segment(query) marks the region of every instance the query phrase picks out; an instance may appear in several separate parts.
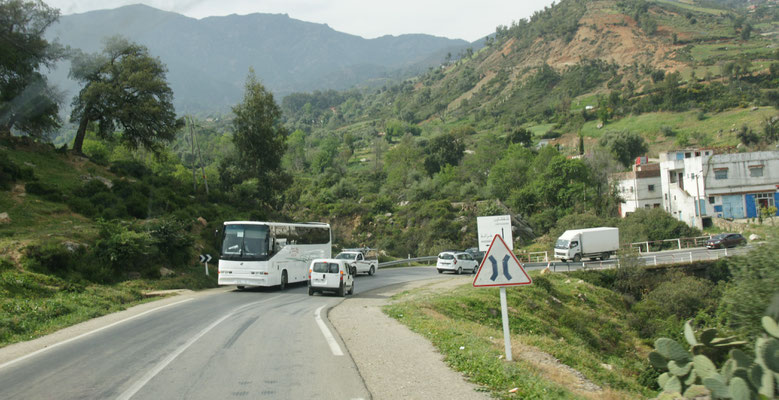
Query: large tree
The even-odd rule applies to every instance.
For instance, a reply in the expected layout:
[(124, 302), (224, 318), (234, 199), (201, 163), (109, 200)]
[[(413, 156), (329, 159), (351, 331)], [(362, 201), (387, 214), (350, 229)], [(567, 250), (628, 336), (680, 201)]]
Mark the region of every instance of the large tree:
[(130, 149), (141, 147), (157, 153), (163, 144), (172, 141), (175, 137), (177, 130), (183, 126), (183, 120), (177, 120), (172, 102), (173, 94), (166, 80), (166, 68), (159, 59), (150, 56), (147, 48), (120, 37), (114, 37), (107, 40), (103, 52), (99, 54), (79, 54), (73, 57), (70, 75), (85, 85), (74, 99), (71, 120), (79, 124), (73, 147), (75, 153), (80, 154), (87, 127), (90, 122), (97, 122), (98, 136), (104, 138), (112, 134), (118, 128), (121, 132), (121, 142)]
[(283, 176), (281, 161), (286, 149), (287, 131), (282, 124), (281, 111), (273, 96), (257, 79), (252, 69), (246, 80), (244, 100), (232, 109), (235, 116), (232, 124), (234, 132), (233, 141), (236, 151), (234, 155), (220, 165), (220, 174), (226, 190), (232, 185), (252, 180), (256, 182), (256, 196), (259, 201), (272, 206), (276, 197), (286, 186), (287, 180)]
[(609, 149), (613, 154), (626, 168), (630, 166), (636, 157), (644, 154), (648, 151), (648, 147), (644, 138), (635, 132), (625, 131), (609, 131), (599, 139), (599, 144)]
[(50, 7), (40, 1), (0, 0), (0, 136), (10, 136), (12, 127), (24, 134), (38, 138), (60, 126), (58, 115), (60, 96), (48, 85), (45, 77), (41, 72), (42, 67), (50, 67), (63, 56), (63, 49), (58, 45), (48, 43), (43, 37), (44, 31), (59, 18), (59, 10)]

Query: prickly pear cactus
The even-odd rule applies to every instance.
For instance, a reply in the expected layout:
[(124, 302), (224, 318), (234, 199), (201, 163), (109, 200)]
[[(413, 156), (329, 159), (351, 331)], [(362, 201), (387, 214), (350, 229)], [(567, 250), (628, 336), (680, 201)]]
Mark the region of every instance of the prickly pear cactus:
[[(767, 334), (765, 338), (756, 339), (754, 359), (738, 348), (747, 343), (732, 337), (717, 338), (715, 329), (704, 329), (698, 339), (689, 321), (685, 322), (684, 337), (691, 350), (689, 351), (673, 339), (660, 338), (655, 341), (655, 349), (649, 355), (649, 361), (656, 368), (665, 372), (658, 378), (658, 382), (664, 393), (678, 395), (688, 399), (708, 393), (712, 399), (750, 400), (759, 398), (775, 399), (779, 392), (779, 325), (770, 315), (762, 318), (762, 324)], [(705, 354), (715, 354), (729, 349), (727, 360), (719, 367)]]

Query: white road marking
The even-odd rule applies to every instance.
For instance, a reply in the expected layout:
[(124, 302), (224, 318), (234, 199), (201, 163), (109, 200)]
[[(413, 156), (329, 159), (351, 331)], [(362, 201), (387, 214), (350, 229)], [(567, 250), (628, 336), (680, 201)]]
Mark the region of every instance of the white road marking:
[(277, 296), (244, 305), (235, 309), (221, 318), (217, 320), (202, 330), (164, 359), (120, 395), (116, 400), (129, 400), (144, 386), (176, 358), (195, 342), (223, 321), (246, 308), (274, 299), (279, 296)]
[(315, 319), (327, 342), (334, 356), (343, 356), (344, 354), (339, 345), (332, 334), (327, 326), (324, 322), (321, 317), (321, 310), (326, 306), (324, 305), (315, 310)]
[(187, 299), (165, 305), (149, 310), (140, 313), (122, 320), (110, 324), (102, 327), (66, 340), (54, 344), (5, 363), (0, 365), (0, 370), (6, 367), (39, 354), (57, 347), (93, 334), (120, 324), (140, 317), (146, 314), (164, 309), (165, 308), (193, 300), (195, 300), (192, 298)]

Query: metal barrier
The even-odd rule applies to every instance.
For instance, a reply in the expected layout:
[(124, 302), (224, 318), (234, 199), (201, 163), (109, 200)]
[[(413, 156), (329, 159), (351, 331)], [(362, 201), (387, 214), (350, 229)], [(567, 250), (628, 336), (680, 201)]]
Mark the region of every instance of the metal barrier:
[(628, 245), (632, 248), (638, 248), (639, 253), (647, 253), (651, 251), (650, 246), (652, 247), (652, 250), (657, 251), (668, 250), (667, 245), (669, 243), (674, 243), (677, 245), (670, 247), (674, 247), (678, 250), (685, 248), (689, 248), (704, 247), (710, 236), (699, 236), (695, 237), (669, 239), (631, 243)]
[(380, 263), (378, 264), (378, 268), (380, 268), (398, 265), (405, 264), (410, 264), (414, 262), (425, 262), (437, 260), (437, 256), (423, 256), (425, 257), (420, 257), (404, 259), (396, 260)]

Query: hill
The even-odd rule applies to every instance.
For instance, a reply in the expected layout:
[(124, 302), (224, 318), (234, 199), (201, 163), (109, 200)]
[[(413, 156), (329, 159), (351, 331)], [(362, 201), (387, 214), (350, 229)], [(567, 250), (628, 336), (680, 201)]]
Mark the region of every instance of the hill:
[[(133, 5), (118, 8), (64, 16), (46, 32), (48, 40), (58, 39), (60, 43), (89, 52), (99, 52), (106, 37), (120, 35), (145, 46), (169, 68), (168, 79), (176, 96), (175, 105), (179, 113), (226, 111), (240, 100), (247, 71), (251, 66), (266, 86), (280, 97), (295, 91), (309, 91), (323, 89), (346, 89), (359, 84), (375, 84), (386, 80), (410, 76), (440, 62), (448, 52), (456, 53), (471, 45), (467, 42), (425, 35), (386, 36), (374, 39), (367, 39), (335, 31), (325, 24), (316, 24), (293, 19), (280, 14), (233, 15), (195, 19), (141, 5)], [(67, 91), (69, 97), (77, 92), (77, 86), (67, 79), (69, 65), (61, 65), (52, 75), (51, 81)]]

